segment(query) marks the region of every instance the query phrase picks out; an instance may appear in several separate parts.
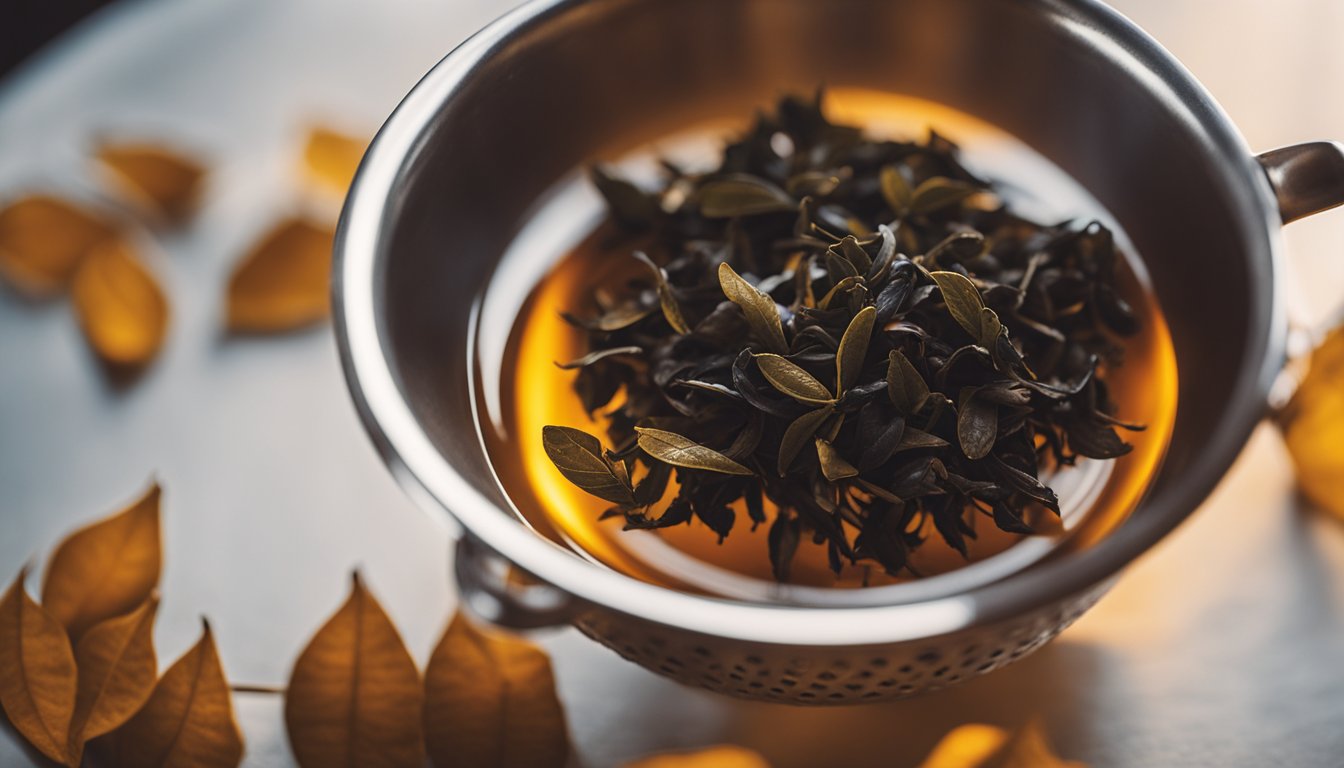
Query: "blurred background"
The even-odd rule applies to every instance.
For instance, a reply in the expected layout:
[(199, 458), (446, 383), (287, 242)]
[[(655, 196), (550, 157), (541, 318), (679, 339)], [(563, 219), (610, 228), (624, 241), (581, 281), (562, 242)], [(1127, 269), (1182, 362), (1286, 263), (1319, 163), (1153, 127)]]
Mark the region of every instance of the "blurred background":
[[(199, 214), (187, 228), (143, 233), (146, 255), (173, 307), (166, 345), (158, 360), (131, 386), (110, 385), (62, 301), (33, 302), (0, 288), (0, 579), (39, 559), (67, 530), (128, 503), (154, 476), (164, 485), (165, 567), (158, 635), (162, 665), (193, 643), (202, 613), (211, 617), (228, 674), (235, 683), (280, 686), (305, 639), (345, 597), (348, 570), (359, 565), (422, 664), (453, 608), (446, 524), (417, 511), (392, 481), (359, 427), (344, 388), (329, 327), (268, 338), (231, 339), (221, 332), (223, 287), (240, 254), (281, 217), (300, 212), (330, 221), (340, 200), (313, 194), (297, 181), (305, 135), (319, 125), (367, 139), (420, 75), (466, 36), (514, 4), (511, 0), (112, 0), (8, 0), (0, 9), (0, 200), (36, 190), (88, 197), (88, 148), (99, 135), (128, 135), (188, 148), (211, 172)], [(756, 748), (780, 766), (812, 766), (839, 752), (853, 766), (911, 766), (949, 729), (967, 721), (1013, 726), (1039, 715), (1060, 755), (1100, 766), (1339, 766), (1344, 752), (1344, 526), (1310, 509), (1296, 496), (1289, 461), (1275, 429), (1265, 426), (1253, 438), (1233, 472), (1195, 518), (1134, 567), (1101, 605), (1046, 649), (1005, 671), (911, 702), (864, 708), (809, 710), (739, 702), (677, 687), (564, 630), (540, 636), (552, 655), (581, 765), (612, 766), (647, 752), (728, 742)], [(1344, 3), (1332, 0), (1118, 0), (1114, 4), (1175, 53), (1224, 105), (1255, 151), (1316, 139), (1344, 139)], [(1332, 212), (1289, 227), (1295, 313), (1303, 324), (1320, 325), (1344, 303), (1344, 215)], [(234, 701), (248, 741), (247, 766), (292, 766), (277, 696), (240, 694)], [(26, 765), (31, 760), (8, 729), (0, 730), (0, 765)]]

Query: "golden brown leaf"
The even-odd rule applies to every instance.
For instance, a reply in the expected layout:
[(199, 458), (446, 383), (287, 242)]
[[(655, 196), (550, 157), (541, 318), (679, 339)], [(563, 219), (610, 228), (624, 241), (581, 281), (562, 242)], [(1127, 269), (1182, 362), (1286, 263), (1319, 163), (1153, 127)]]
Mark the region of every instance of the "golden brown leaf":
[(69, 640), (59, 621), (30, 598), (23, 585), (28, 572), (25, 567), (0, 601), (0, 702), (11, 723), (36, 749), (57, 762), (77, 764), (69, 755), (68, 735), (76, 697), (76, 664)]
[(307, 173), (316, 181), (343, 195), (348, 189), (368, 145), (367, 140), (344, 134), (321, 126), (311, 128), (306, 140), (304, 150), (304, 163)]
[(76, 703), (70, 731), (72, 751), (78, 751), (89, 740), (110, 732), (131, 718), (151, 696), (157, 680), (157, 664), (152, 635), (158, 600), (152, 598), (131, 613), (106, 620), (90, 628), (84, 635), (75, 650), (78, 679)]
[(379, 604), (355, 573), (350, 597), (316, 634), (294, 664), (286, 695), (285, 718), (291, 746), (298, 763), (303, 766), (423, 766), (424, 749), (419, 716), (423, 699), (419, 673), (398, 632)]
[(1292, 400), (1279, 417), (1288, 449), (1293, 459), (1299, 484), (1304, 494), (1315, 504), (1344, 520), (1344, 493), (1340, 493), (1340, 479), (1344, 474), (1344, 326), (1334, 330), (1312, 354), (1309, 368)]
[(693, 752), (665, 754), (643, 758), (626, 764), (624, 768), (770, 768), (769, 762), (756, 752), (738, 746), (715, 746)]
[(77, 639), (91, 626), (114, 616), (125, 614), (148, 600), (158, 582), (161, 566), (160, 522), (159, 513), (160, 489), (156, 483), (143, 497), (121, 512), (74, 532), (58, 546), (47, 568), (42, 593), (42, 605)]
[(244, 258), (232, 276), (228, 291), (228, 322), (230, 329), (236, 332), (257, 333), (286, 331), (324, 320), (329, 312), (329, 283), (334, 233), (331, 228), (301, 219), (284, 221), (264, 237)]
[(101, 217), (65, 201), (49, 196), (35, 195), (16, 200), (0, 211), (0, 274), (23, 293), (36, 297), (48, 296), (64, 289), (85, 256), (93, 247), (115, 235), (115, 228)]
[(148, 701), (131, 720), (111, 734), (109, 764), (125, 768), (152, 766), (156, 768), (231, 768), (241, 762), (244, 747), (241, 734), (234, 719), (229, 687), (222, 668), (209, 624), (203, 621), (203, 633), (197, 644), (170, 667), (156, 686)]
[(1082, 762), (1064, 760), (1055, 755), (1046, 740), (1045, 733), (1038, 718), (1033, 718), (1014, 734), (998, 751), (982, 764), (982, 768), (1087, 768)]
[(197, 207), (206, 170), (201, 164), (167, 148), (144, 142), (105, 143), (96, 150), (96, 159), (108, 169), (116, 191), (124, 194), (132, 202), (152, 215), (168, 221), (179, 221), (190, 215)]
[(426, 670), (424, 715), (426, 739), (431, 761), (436, 765), (463, 768), (551, 768), (564, 764), (568, 754), (568, 734), (563, 710), (558, 700), (549, 658), (541, 649), (522, 639), (478, 630), (460, 613), (456, 615), (433, 653)]
[(978, 768), (1006, 744), (1009, 737), (1005, 730), (994, 726), (979, 724), (966, 724), (953, 729), (944, 736), (920, 765), (919, 768)]
[(156, 355), (166, 335), (169, 313), (167, 302), (155, 279), (139, 262), (130, 246), (123, 241), (114, 240), (94, 248), (76, 271), (72, 286), (73, 303), (80, 325), (89, 344), (104, 361), (115, 366), (134, 368), (144, 365)]
[(1084, 764), (1060, 759), (1052, 752), (1045, 739), (1039, 720), (1033, 719), (1011, 736), (1003, 729), (994, 726), (979, 724), (964, 725), (949, 731), (920, 766), (920, 768), (1085, 768)]

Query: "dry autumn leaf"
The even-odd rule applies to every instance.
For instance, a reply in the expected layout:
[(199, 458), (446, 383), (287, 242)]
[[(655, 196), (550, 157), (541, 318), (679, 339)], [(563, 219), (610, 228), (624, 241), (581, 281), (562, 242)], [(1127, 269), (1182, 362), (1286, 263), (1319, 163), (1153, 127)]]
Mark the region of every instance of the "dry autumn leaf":
[(285, 719), (291, 746), (298, 763), (303, 766), (366, 765), (419, 767), (424, 765), (424, 745), (419, 718), (423, 696), (418, 670), (395, 627), (356, 573), (348, 600), (313, 637), (294, 665), (285, 698)]
[(157, 661), (153, 643), (153, 628), (158, 602), (152, 598), (131, 613), (104, 621), (90, 628), (80, 641), (75, 651), (78, 679), (76, 703), (70, 731), (71, 750), (77, 754), (87, 741), (110, 732), (130, 719), (151, 696), (157, 680)]
[(1064, 760), (1055, 755), (1047, 742), (1044, 731), (1039, 720), (1034, 717), (1021, 728), (993, 755), (981, 764), (981, 768), (1087, 768), (1082, 762)]
[(332, 228), (301, 219), (284, 221), (267, 234), (243, 259), (231, 278), (228, 290), (228, 326), (235, 332), (260, 333), (290, 330), (326, 319), (329, 309), (329, 282), (334, 234)]
[(116, 191), (121, 193), (137, 206), (153, 216), (172, 222), (181, 221), (190, 215), (197, 207), (206, 170), (201, 164), (179, 153), (154, 144), (141, 142), (105, 143), (98, 147), (95, 155), (100, 164), (106, 168)]
[(367, 140), (344, 134), (319, 125), (310, 130), (306, 140), (303, 154), (305, 170), (312, 179), (343, 195), (348, 190), (368, 144)]
[(1307, 372), (1290, 402), (1279, 415), (1279, 422), (1295, 466), (1297, 478), (1303, 494), (1316, 505), (1344, 520), (1344, 496), (1339, 492), (1341, 476), (1344, 472), (1344, 388), (1344, 326), (1333, 330), (1311, 355)]
[(48, 296), (63, 290), (88, 252), (97, 245), (113, 236), (116, 229), (101, 217), (65, 201), (45, 195), (33, 195), (16, 200), (0, 211), (0, 274), (20, 291), (34, 297)]
[(435, 765), (462, 768), (550, 768), (565, 764), (568, 752), (568, 735), (564, 714), (555, 692), (555, 684), (548, 656), (533, 644), (518, 638), (476, 630), (463, 615), (456, 615), (433, 653), (425, 674), (425, 730), (429, 756)]
[(643, 758), (626, 764), (624, 768), (770, 768), (769, 762), (756, 752), (738, 746), (716, 746), (693, 752), (659, 755)]
[(13, 726), (38, 750), (59, 763), (78, 764), (69, 754), (68, 736), (76, 699), (76, 664), (69, 640), (60, 622), (30, 598), (23, 586), (28, 572), (23, 569), (0, 602), (0, 703)]
[(138, 260), (133, 250), (124, 240), (113, 240), (94, 248), (77, 268), (72, 285), (72, 299), (80, 325), (89, 344), (104, 361), (117, 367), (134, 368), (147, 364), (158, 352), (166, 334), (169, 312), (164, 294), (153, 277)]
[(72, 638), (78, 639), (91, 625), (127, 613), (146, 601), (158, 583), (161, 567), (160, 520), (159, 513), (160, 489), (156, 483), (143, 497), (121, 512), (74, 532), (58, 546), (47, 568), (42, 591), (42, 602), (45, 609), (66, 627)]
[(994, 726), (982, 724), (966, 724), (958, 727), (948, 732), (939, 742), (921, 764), (918, 768), (978, 768), (1008, 742), (1009, 735), (1005, 730)]
[(244, 747), (241, 734), (234, 719), (229, 689), (208, 623), (203, 623), (203, 634), (197, 644), (168, 669), (147, 702), (133, 718), (109, 737), (108, 762), (121, 768), (155, 767), (230, 768), (241, 762)]
[(1012, 735), (1002, 728), (980, 724), (967, 724), (954, 729), (943, 737), (919, 768), (1085, 768), (1083, 763), (1061, 760), (1050, 750), (1038, 720), (1033, 719)]

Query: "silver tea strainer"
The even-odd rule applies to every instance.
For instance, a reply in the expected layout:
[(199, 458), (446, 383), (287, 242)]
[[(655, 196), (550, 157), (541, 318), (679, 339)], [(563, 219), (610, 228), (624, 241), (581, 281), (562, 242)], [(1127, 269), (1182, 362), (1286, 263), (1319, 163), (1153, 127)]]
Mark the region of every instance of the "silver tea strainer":
[[(792, 703), (831, 704), (902, 697), (957, 682), (1018, 660), (1059, 633), (1102, 596), (1121, 570), (1181, 522), (1217, 483), (1267, 410), (1268, 395), (1285, 362), (1286, 313), (1279, 297), (1282, 223), (1344, 202), (1344, 148), (1325, 142), (1253, 156), (1221, 110), (1187, 71), (1147, 35), (1095, 0), (532, 0), (453, 50), (413, 89), (375, 138), (351, 190), (337, 237), (334, 300), (343, 365), (360, 415), (395, 476), (423, 508), (449, 514), (461, 526), (455, 568), (466, 603), (490, 621), (521, 628), (568, 622), (627, 658), (679, 681), (734, 695)], [(819, 83), (900, 93), (944, 104), (1005, 129), (1070, 174), (1113, 215), (1135, 245), (1168, 317), (1180, 371), (1180, 406), (1168, 456), (1143, 505), (1099, 543), (954, 592), (881, 605), (807, 606), (715, 599), (664, 589), (595, 565), (530, 531), (508, 510), (475, 427), (479, 380), (473, 349), (482, 321), (477, 300), (541, 195), (574, 168), (710, 119), (736, 116), (785, 92), (811, 91)], [(532, 576), (527, 586), (506, 576), (512, 565)]]

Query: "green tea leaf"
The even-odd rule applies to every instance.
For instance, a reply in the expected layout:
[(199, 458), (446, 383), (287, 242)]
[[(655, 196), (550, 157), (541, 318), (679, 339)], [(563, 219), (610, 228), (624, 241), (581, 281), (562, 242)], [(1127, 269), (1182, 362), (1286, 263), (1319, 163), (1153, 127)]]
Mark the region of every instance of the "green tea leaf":
[(826, 386), (804, 369), (783, 357), (773, 354), (753, 355), (757, 365), (764, 377), (780, 392), (798, 401), (815, 404), (825, 404), (833, 402), (834, 398)]
[(745, 174), (734, 174), (726, 177), (710, 181), (701, 186), (698, 192), (701, 214), (709, 218), (730, 218), (780, 212), (792, 212), (799, 205), (788, 193), (763, 179)]
[(847, 327), (842, 338), (836, 355), (837, 375), (837, 394), (842, 394), (858, 382), (866, 356), (877, 312), (874, 307), (868, 306), (855, 315)]
[(557, 468), (569, 481), (590, 494), (617, 504), (631, 505), (635, 504), (634, 493), (628, 482), (624, 482), (605, 458), (600, 440), (580, 430), (561, 426), (544, 426), (543, 431), (543, 446), (548, 456)]
[(649, 267), (655, 276), (657, 293), (663, 314), (670, 326), (679, 334), (685, 334), (690, 332), (690, 328), (686, 321), (674, 296), (665, 270), (658, 266), (643, 252), (635, 251), (634, 256)]
[(900, 350), (892, 350), (889, 354), (887, 380), (889, 397), (898, 410), (907, 415), (918, 413), (923, 407), (929, 396), (929, 389), (924, 379)]
[(773, 299), (753, 286), (744, 279), (726, 262), (718, 267), (718, 276), (721, 288), (725, 296), (742, 310), (753, 333), (770, 351), (780, 354), (786, 353), (788, 348), (778, 310)]
[(659, 429), (636, 427), (639, 447), (651, 456), (668, 464), (684, 468), (710, 471), (724, 474), (750, 476), (754, 474), (751, 470), (718, 452), (697, 443), (681, 435)]
[(940, 289), (949, 312), (957, 323), (974, 339), (980, 340), (982, 326), (981, 311), (984, 306), (978, 290), (970, 279), (956, 272), (938, 271), (930, 273)]
[(979, 396), (977, 391), (971, 391), (963, 400), (958, 410), (957, 431), (962, 450), (967, 457), (973, 460), (981, 459), (988, 455), (992, 449), (997, 438), (998, 420), (998, 409), (995, 404)]
[(977, 193), (980, 190), (971, 184), (942, 177), (933, 177), (920, 184), (912, 193), (909, 208), (911, 214), (928, 214), (956, 204)]
[(837, 452), (832, 443), (822, 438), (816, 438), (814, 442), (822, 471), (827, 480), (833, 482), (850, 477), (858, 475), (858, 470), (848, 462)]
[(812, 437), (833, 411), (833, 406), (827, 405), (799, 416), (787, 427), (780, 444), (778, 459), (778, 474), (784, 476), (803, 447)]

